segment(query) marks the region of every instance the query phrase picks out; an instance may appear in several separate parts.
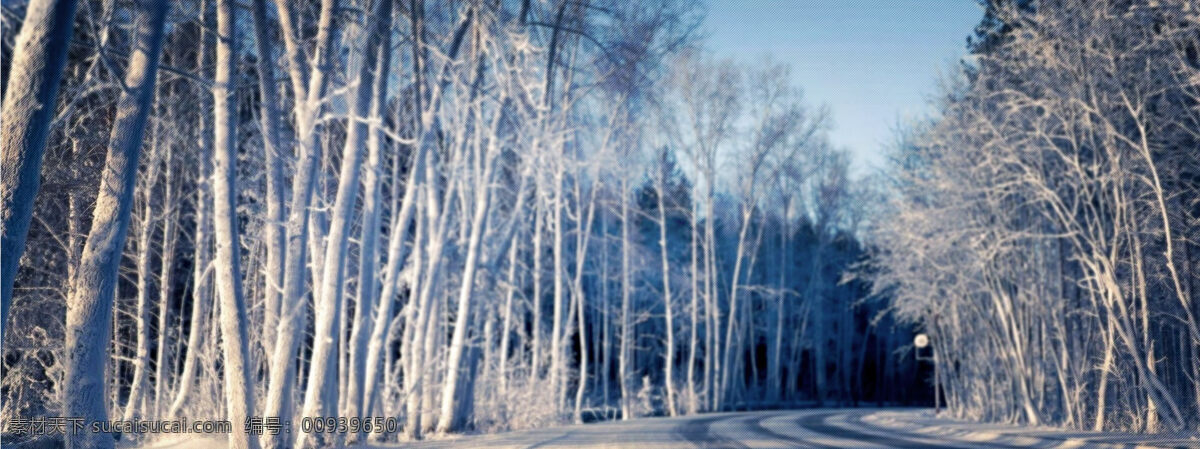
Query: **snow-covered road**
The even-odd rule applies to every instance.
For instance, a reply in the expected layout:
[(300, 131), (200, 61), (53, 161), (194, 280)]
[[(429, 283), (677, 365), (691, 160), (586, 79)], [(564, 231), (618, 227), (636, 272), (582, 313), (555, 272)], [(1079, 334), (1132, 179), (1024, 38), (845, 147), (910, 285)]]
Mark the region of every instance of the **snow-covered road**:
[(1175, 435), (1146, 437), (1112, 433), (1072, 432), (1044, 428), (1033, 429), (999, 425), (973, 424), (934, 418), (929, 410), (913, 409), (815, 409), (809, 410), (774, 411), (710, 414), (677, 418), (652, 418), (623, 422), (612, 422), (463, 437), (445, 440), (377, 446), (383, 448), (548, 448), (792, 448), (890, 447), (911, 448), (943, 447), (966, 448), (1024, 447), (1053, 448), (1096, 447), (1200, 447), (1200, 440), (1197, 436)]
[[(1054, 429), (971, 423), (933, 417), (930, 409), (809, 409), (707, 414), (675, 418), (654, 418), (557, 427), (483, 435), (452, 436), (417, 442), (406, 442), (371, 445), (368, 449), (551, 448), (659, 448), (670, 449), (715, 448), (1079, 448), (1137, 448), (1141, 447), (1200, 448), (1200, 435), (1163, 435), (1143, 436), (1118, 433), (1077, 432)], [(143, 449), (200, 449), (225, 447), (223, 439), (184, 438), (142, 446)]]

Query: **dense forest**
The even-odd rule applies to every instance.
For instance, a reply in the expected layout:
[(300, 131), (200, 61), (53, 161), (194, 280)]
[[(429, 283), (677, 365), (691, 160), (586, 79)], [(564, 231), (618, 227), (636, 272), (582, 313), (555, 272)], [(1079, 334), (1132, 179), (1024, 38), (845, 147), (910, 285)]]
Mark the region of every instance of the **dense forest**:
[[(912, 340), (912, 325), (895, 323), (866, 281), (848, 276), (869, 258), (862, 242), (870, 190), (850, 180), (848, 155), (829, 143), (827, 113), (805, 102), (784, 65), (766, 59), (753, 64), (713, 58), (698, 39), (704, 6), (687, 1), (617, 2), (530, 1), (496, 2), (209, 0), (190, 2), (60, 0), (5, 4), (4, 417), (81, 416), (89, 420), (223, 418), (235, 423), (230, 447), (309, 447), (360, 441), (364, 433), (247, 436), (239, 424), (249, 417), (395, 417), (399, 434), (371, 434), (372, 439), (414, 439), (431, 432), (494, 431), (559, 423), (797, 405), (929, 403), (928, 367), (901, 350)], [(111, 434), (69, 437), (75, 447), (111, 447)]]
[[(961, 66), (954, 67), (929, 119), (903, 126), (886, 170), (858, 176), (847, 152), (831, 142), (829, 111), (806, 100), (784, 63), (765, 58), (721, 59), (704, 46), (705, 5), (691, 0), (319, 0), (27, 0), (3, 4), (2, 219), (3, 367), (1, 421), (58, 416), (110, 420), (225, 419), (233, 423), (229, 447), (305, 448), (420, 439), (435, 434), (500, 431), (576, 422), (783, 407), (934, 404), (935, 388), (951, 417), (1102, 430), (1195, 430), (1200, 418), (1200, 133), (1200, 10), (1189, 1), (988, 0)], [(312, 418), (394, 418), (395, 432), (250, 434), (241, 426), (249, 417)], [(66, 434), (67, 447), (113, 447), (115, 434)], [(917, 357), (912, 337), (929, 335), (932, 357)]]
[(989, 1), (985, 17), (971, 41), (973, 60), (948, 85), (939, 105), (939, 116), (906, 132), (892, 162), (893, 186), (872, 238), (875, 290), (892, 296), (892, 308), (900, 321), (917, 323), (931, 335), (950, 411), (961, 418), (1055, 425), (1087, 430), (1197, 431), (1200, 416), (1200, 192), (1200, 12), (1193, 1)]

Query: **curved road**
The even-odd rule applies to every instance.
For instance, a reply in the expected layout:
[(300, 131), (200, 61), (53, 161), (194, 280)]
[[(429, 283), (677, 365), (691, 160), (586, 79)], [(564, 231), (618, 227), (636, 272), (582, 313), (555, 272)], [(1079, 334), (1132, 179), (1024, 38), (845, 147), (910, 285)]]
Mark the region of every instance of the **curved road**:
[[(1075, 432), (1044, 428), (1025, 428), (995, 424), (978, 424), (935, 418), (929, 409), (809, 409), (707, 414), (674, 418), (653, 418), (556, 427), (485, 435), (460, 435), (438, 440), (376, 444), (366, 447), (372, 449), (413, 448), (425, 449), (446, 448), (658, 448), (673, 449), (710, 448), (948, 448), (1007, 448), (1020, 447), (1053, 448), (1106, 447), (1116, 448), (1173, 447), (1200, 448), (1200, 434), (1143, 436), (1115, 433)], [(196, 438), (192, 436), (144, 446), (144, 449), (196, 449), (225, 446), (218, 438)]]
[(927, 410), (905, 409), (811, 409), (709, 414), (675, 418), (652, 418), (463, 437), (450, 440), (395, 444), (378, 447), (448, 448), (489, 447), (526, 448), (556, 448), (577, 447), (600, 448), (873, 448), (885, 447), (906, 448), (1117, 447), (1199, 447), (1200, 441), (1180, 438), (1151, 440), (1122, 434), (1076, 433), (1042, 429), (1029, 430), (1012, 427), (981, 425), (969, 425), (931, 418)]

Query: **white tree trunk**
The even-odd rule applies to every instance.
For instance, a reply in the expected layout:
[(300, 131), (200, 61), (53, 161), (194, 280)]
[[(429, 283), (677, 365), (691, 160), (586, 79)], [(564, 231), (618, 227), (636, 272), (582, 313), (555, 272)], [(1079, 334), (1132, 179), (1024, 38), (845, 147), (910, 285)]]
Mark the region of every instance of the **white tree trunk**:
[(532, 342), (531, 379), (539, 379), (541, 375), (541, 360), (542, 356), (541, 329), (542, 320), (541, 313), (541, 305), (542, 297), (541, 284), (543, 270), (542, 265), (542, 231), (544, 217), (540, 183), (534, 196), (539, 196), (535, 201), (533, 240), (533, 249), (532, 253), (533, 263), (532, 283), (533, 297), (531, 302), (532, 316)]
[[(294, 11), (285, 0), (275, 0), (286, 49), (289, 70), (296, 106), (295, 116), (299, 158), (293, 180), (287, 225), (286, 252), (284, 259), (284, 281), (274, 349), (271, 359), (265, 416), (291, 420), (293, 416), (293, 389), (296, 379), (296, 358), (307, 318), (304, 300), (306, 283), (309, 210), (315, 186), (315, 172), (320, 159), (321, 149), (314, 122), (327, 86), (327, 74), (332, 64), (332, 46), (338, 31), (334, 20), (339, 0), (322, 0), (317, 26), (315, 55), (310, 65), (304, 61), (293, 22)], [(286, 449), (290, 444), (290, 433), (265, 432), (263, 436), (263, 446), (269, 449)], [(305, 76), (305, 69), (311, 70), (311, 76)]]
[[(345, 260), (349, 238), (349, 229), (357, 198), (362, 155), (368, 134), (367, 125), (362, 119), (369, 117), (378, 51), (384, 33), (389, 32), (390, 20), (384, 20), (379, 11), (390, 11), (390, 0), (378, 0), (371, 22), (374, 26), (370, 28), (360, 54), (361, 59), (351, 99), (350, 118), (342, 160), (335, 203), (333, 207), (325, 251), (318, 301), (314, 306), (315, 322), (313, 347), (302, 417), (321, 417), (325, 408), (338, 404), (338, 397), (328, 397), (323, 390), (332, 386), (336, 378), (328, 376), (330, 367), (336, 365), (335, 350), (341, 337), (336, 331), (343, 312), (341, 305), (343, 292)], [(322, 435), (300, 432), (295, 447), (304, 448), (322, 444)]]
[[(406, 322), (405, 337), (402, 348), (406, 352), (402, 358), (404, 366), (405, 419), (404, 433), (410, 439), (420, 438), (420, 383), (423, 360), (424, 350), (423, 346), (424, 324), (427, 305), (419, 292), (424, 289), (425, 283), (418, 278), (410, 290), (411, 298)], [(428, 214), (423, 212), (428, 204), (422, 199), (417, 206), (417, 223), (414, 231), (413, 252), (413, 266), (425, 272), (428, 258), (426, 242), (430, 239), (429, 233), (433, 231), (434, 226), (428, 218)]]
[[(450, 202), (454, 195), (452, 186), (447, 186), (446, 201), (441, 201), (437, 153), (427, 152), (425, 164), (425, 225), (427, 236), (423, 257), (427, 266), (419, 285), (417, 318), (412, 342), (410, 367), (406, 375), (408, 385), (407, 422), (405, 433), (411, 439), (419, 438), (430, 422), (423, 419), (424, 411), (428, 409), (423, 403), (432, 401), (432, 395), (429, 363), (434, 357), (434, 345), (438, 338), (436, 332), (439, 325), (438, 308), (440, 299), (436, 297), (440, 287), (446, 239), (450, 223), (449, 219), (453, 206)], [(418, 144), (424, 146), (434, 145), (428, 134)]]
[[(413, 153), (413, 161), (398, 214), (393, 218), (389, 238), (388, 261), (384, 271), (384, 284), (376, 314), (369, 345), (367, 349), (367, 359), (365, 368), (363, 398), (363, 413), (371, 413), (375, 403), (379, 379), (378, 366), (385, 346), (384, 341), (389, 332), (392, 304), (401, 282), (400, 275), (407, 258), (405, 243), (417, 200), (417, 194), (423, 169), (424, 153), (423, 146)], [(410, 331), (411, 326), (407, 326), (406, 332)]]
[(170, 343), (169, 322), (173, 289), (176, 240), (178, 236), (178, 207), (176, 203), (176, 190), (173, 183), (173, 167), (170, 147), (168, 147), (166, 159), (167, 165), (163, 181), (165, 191), (163, 202), (168, 208), (164, 210), (162, 236), (163, 234), (162, 259), (159, 280), (158, 334), (155, 373), (155, 387), (152, 413), (156, 416), (161, 416), (163, 403), (165, 401), (168, 379), (168, 359), (173, 355), (166, 350)]
[(621, 241), (621, 286), (620, 341), (618, 355), (618, 380), (621, 396), (621, 411), (623, 420), (632, 419), (632, 405), (633, 397), (629, 387), (631, 346), (631, 295), (630, 276), (631, 266), (630, 254), (631, 250), (629, 229), (631, 225), (629, 213), (627, 181), (622, 176), (620, 190), (622, 230)]
[(276, 84), (273, 43), (267, 23), (266, 0), (253, 0), (252, 8), (257, 56), (257, 70), (261, 97), (260, 102), (260, 117), (263, 139), (264, 160), (267, 182), (267, 202), (265, 223), (263, 227), (266, 250), (266, 265), (264, 269), (264, 301), (262, 339), (265, 355), (273, 354), (278, 324), (285, 270), (284, 265), (286, 242), (283, 168), (289, 159), (284, 156), (280, 134), (280, 102)]
[(156, 182), (158, 166), (158, 139), (152, 130), (151, 143), (151, 151), (142, 185), (143, 213), (140, 222), (137, 242), (138, 250), (137, 266), (136, 333), (137, 340), (135, 354), (133, 379), (123, 413), (123, 419), (129, 421), (142, 415), (149, 372), (150, 309), (151, 277), (151, 238), (153, 234), (154, 206), (154, 189)]
[[(209, 119), (205, 113), (201, 113), (197, 124), (199, 153), (197, 157), (200, 167), (196, 182), (195, 216), (192, 293), (192, 305), (189, 334), (187, 341), (187, 349), (175, 397), (167, 413), (168, 419), (176, 418), (192, 391), (199, 364), (201, 341), (205, 332), (211, 298), (210, 270), (211, 264), (211, 229), (213, 222), (211, 215), (212, 202), (210, 178), (213, 174), (212, 157), (213, 148), (212, 135), (208, 128)], [(208, 38), (202, 38), (198, 44), (196, 67), (204, 68), (206, 60)], [(208, 9), (202, 6), (200, 10), (202, 15)]]
[[(217, 36), (215, 76), (212, 90), (214, 103), (214, 157), (215, 171), (213, 181), (216, 254), (216, 284), (221, 303), (221, 315), (220, 319), (223, 348), (224, 383), (227, 417), (232, 423), (244, 423), (255, 411), (248, 343), (248, 321), (242, 283), (239, 253), (241, 249), (236, 206), (238, 190), (236, 186), (237, 130), (236, 70), (238, 53), (235, 10), (231, 0), (217, 0)], [(230, 447), (236, 449), (251, 449), (259, 447), (257, 439), (250, 436), (243, 426), (236, 426), (229, 438)]]
[[(82, 417), (89, 427), (94, 422), (107, 420), (106, 397), (106, 347), (111, 329), (111, 312), (118, 268), (129, 222), (138, 163), (146, 120), (152, 104), (168, 6), (166, 2), (144, 0), (138, 4), (134, 44), (124, 82), (128, 89), (122, 93), (118, 103), (91, 228), (85, 244), (76, 278), (72, 280), (66, 320), (66, 339), (67, 357), (63, 388), (65, 416)], [(67, 448), (112, 448), (114, 443), (110, 434), (84, 432), (67, 439)]]
[(711, 166), (709, 164), (706, 178), (708, 185), (706, 203), (708, 216), (706, 221), (705, 236), (705, 262), (706, 316), (706, 328), (705, 375), (704, 380), (706, 404), (706, 409), (712, 411), (717, 409), (718, 384), (721, 352), (719, 336), (720, 310), (718, 306), (718, 299), (716, 265), (715, 215), (714, 211), (715, 201), (714, 184), (716, 179)]
[(729, 393), (734, 364), (734, 355), (741, 352), (736, 345), (738, 341), (735, 337), (735, 331), (741, 323), (737, 311), (741, 278), (741, 271), (746, 252), (746, 236), (751, 224), (754, 206), (750, 204), (743, 204), (743, 211), (730, 288), (729, 312), (728, 312), (724, 354), (721, 371), (719, 387), (720, 392), (717, 396), (717, 409), (724, 409), (726, 397)]
[(493, 151), (489, 148), (481, 154), (485, 159), (483, 172), (479, 179), (483, 185), (477, 187), (483, 191), (477, 194), (474, 215), (472, 219), (464, 269), (461, 281), (453, 333), (446, 366), (446, 379), (441, 400), (441, 413), (438, 422), (438, 431), (442, 433), (450, 431), (456, 428), (457, 394), (462, 355), (465, 345), (466, 329), (469, 323), (471, 304), (474, 288), (474, 281), (483, 233), (486, 228), (491, 196), (491, 180), (494, 167)]
[(76, 6), (76, 0), (35, 0), (28, 3), (22, 26), (15, 42), (0, 120), (0, 217), (0, 316), (0, 339), (4, 336), (11, 304), (13, 287), (26, 239), (40, 182), (42, 161), (71, 40)]
[[(364, 198), (362, 234), (360, 238), (360, 256), (357, 306), (350, 342), (349, 367), (346, 402), (348, 406), (344, 413), (345, 417), (364, 417), (370, 412), (365, 394), (369, 387), (365, 383), (378, 381), (377, 377), (367, 377), (368, 370), (375, 376), (374, 369), (367, 368), (367, 361), (371, 359), (368, 340), (374, 335), (378, 349), (386, 332), (375, 334), (374, 326), (384, 327), (390, 319), (390, 309), (391, 297), (380, 298), (388, 303), (389, 310), (384, 313), (378, 313), (373, 324), (369, 316), (377, 307), (375, 297), (379, 283), (376, 279), (378, 272), (378, 254), (376, 249), (379, 245), (382, 202), (380, 179), (383, 153), (382, 115), (387, 99), (387, 90), (391, 59), (391, 29), (393, 8), (390, 0), (378, 1), (375, 12), (378, 16), (379, 29), (384, 30), (378, 50), (378, 61), (373, 68), (376, 72), (372, 95), (373, 100), (369, 117), (371, 122), (368, 139), (368, 167), (363, 179)], [(396, 276), (390, 276), (387, 280), (394, 281)], [(379, 364), (376, 356), (374, 364)]]
[(695, 371), (697, 360), (699, 321), (698, 323), (699, 293), (699, 280), (698, 253), (699, 249), (698, 242), (698, 230), (696, 224), (698, 213), (693, 204), (690, 216), (690, 238), (691, 246), (690, 251), (691, 267), (690, 271), (691, 281), (691, 295), (688, 363), (687, 372), (687, 385), (689, 397), (688, 414), (698, 413), (700, 409), (698, 400), (700, 392), (696, 390), (695, 377)]
[[(580, 210), (577, 216), (582, 218), (581, 226), (576, 228), (576, 238), (575, 271), (572, 283), (572, 294), (575, 300), (578, 323), (578, 336), (580, 348), (579, 359), (579, 377), (575, 396), (574, 413), (574, 419), (577, 424), (582, 424), (582, 407), (587, 386), (588, 370), (588, 359), (587, 328), (586, 315), (587, 311), (586, 296), (584, 292), (583, 279), (596, 208), (596, 189), (592, 189), (588, 202), (584, 206), (582, 189), (577, 182), (575, 188), (575, 194)], [(585, 218), (582, 209), (586, 206), (588, 211)]]
[(674, 366), (675, 350), (674, 327), (670, 273), (670, 266), (668, 254), (667, 219), (665, 210), (666, 204), (664, 197), (666, 193), (666, 185), (665, 174), (660, 174), (657, 184), (657, 192), (660, 238), (660, 247), (663, 294), (663, 299), (665, 311), (666, 344), (666, 353), (664, 357), (664, 381), (667, 394), (667, 407), (669, 416), (678, 416), (676, 405), (676, 395), (674, 387)]
[(516, 280), (516, 267), (518, 259), (519, 242), (509, 248), (509, 263), (506, 280), (505, 299), (502, 315), (501, 338), (499, 350), (499, 370), (500, 396), (501, 400), (507, 398), (509, 377), (509, 352), (512, 329), (513, 301), (517, 289)]
[[(563, 360), (564, 356), (562, 346), (564, 297), (563, 270), (564, 252), (563, 237), (563, 181), (564, 161), (560, 160), (555, 162), (555, 172), (553, 177), (555, 185), (553, 189), (554, 194), (552, 219), (553, 245), (552, 251), (554, 255), (553, 262), (553, 311), (551, 341), (550, 370), (550, 387), (557, 409), (563, 397), (561, 385), (562, 381), (561, 376), (565, 368)], [(562, 158), (561, 152), (558, 157)]]

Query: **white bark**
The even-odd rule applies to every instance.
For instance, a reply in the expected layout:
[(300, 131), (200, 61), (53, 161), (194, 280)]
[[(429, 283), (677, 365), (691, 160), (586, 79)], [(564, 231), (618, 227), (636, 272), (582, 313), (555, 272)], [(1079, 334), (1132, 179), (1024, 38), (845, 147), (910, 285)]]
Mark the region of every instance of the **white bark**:
[(541, 329), (542, 321), (541, 313), (542, 305), (542, 294), (541, 285), (543, 269), (542, 264), (542, 255), (543, 249), (542, 244), (544, 211), (540, 182), (535, 193), (536, 198), (534, 204), (535, 210), (533, 216), (534, 222), (532, 252), (533, 263), (532, 282), (532, 289), (533, 297), (531, 302), (532, 316), (532, 334), (531, 339), (532, 349), (531, 376), (539, 379), (541, 375), (542, 357)]
[(698, 228), (696, 224), (698, 213), (693, 204), (689, 220), (691, 226), (689, 232), (691, 245), (690, 250), (691, 267), (690, 271), (691, 279), (691, 295), (689, 328), (689, 345), (687, 373), (687, 389), (689, 396), (688, 413), (692, 414), (700, 412), (699, 397), (700, 393), (697, 389), (695, 384), (696, 378), (695, 370), (697, 361), (699, 318), (699, 278), (698, 253), (699, 249), (698, 240)]
[(628, 200), (629, 192), (626, 179), (622, 176), (619, 193), (621, 206), (621, 292), (620, 329), (620, 348), (618, 352), (618, 381), (620, 389), (621, 411), (623, 420), (632, 419), (634, 397), (629, 385), (631, 373), (630, 363), (631, 339), (631, 297), (632, 291), (630, 273), (631, 269), (630, 220)]
[[(550, 370), (550, 388), (557, 408), (563, 397), (562, 390), (562, 375), (565, 370), (564, 356), (562, 346), (564, 335), (563, 323), (564, 303), (564, 281), (563, 210), (564, 206), (563, 189), (563, 174), (565, 161), (560, 160), (555, 162), (553, 181), (555, 185), (552, 190), (554, 195), (552, 216), (553, 249), (553, 311), (551, 341)], [(557, 157), (561, 158), (564, 154), (560, 153)]]
[(587, 204), (583, 205), (583, 198), (582, 187), (576, 182), (575, 187), (575, 197), (581, 209), (586, 206), (587, 210), (586, 217), (580, 209), (577, 216), (581, 217), (582, 221), (576, 231), (576, 238), (575, 271), (572, 283), (572, 293), (576, 309), (578, 322), (578, 334), (580, 351), (579, 356), (579, 377), (575, 396), (574, 411), (574, 419), (577, 424), (582, 424), (582, 407), (587, 386), (588, 366), (587, 321), (586, 323), (587, 308), (586, 295), (584, 291), (583, 280), (592, 228), (594, 221), (596, 208), (596, 195), (597, 189), (592, 189)]
[(151, 152), (142, 186), (143, 213), (139, 224), (137, 268), (136, 331), (137, 340), (135, 354), (133, 379), (123, 413), (123, 419), (131, 420), (142, 415), (149, 372), (150, 309), (151, 277), (151, 239), (154, 227), (154, 189), (157, 177), (159, 148), (157, 135), (151, 135)]
[[(209, 117), (202, 112), (197, 120), (198, 138), (197, 146), (199, 153), (197, 157), (200, 166), (196, 181), (195, 212), (195, 228), (193, 236), (192, 308), (190, 316), (190, 326), (186, 353), (182, 369), (180, 373), (175, 397), (167, 413), (168, 418), (178, 417), (181, 409), (191, 393), (198, 369), (201, 341), (205, 333), (211, 298), (210, 269), (211, 265), (211, 238), (213, 221), (211, 217), (212, 200), (210, 178), (213, 174), (212, 157), (213, 148), (212, 135), (208, 128)], [(198, 44), (196, 65), (199, 69), (205, 66), (208, 43), (208, 38), (201, 38)], [(208, 9), (202, 5), (200, 10), (203, 15)]]
[[(380, 11), (390, 11), (390, 0), (379, 0), (370, 21), (373, 25), (362, 48), (356, 83), (353, 88), (350, 118), (342, 160), (335, 203), (332, 210), (318, 300), (314, 305), (315, 321), (313, 349), (302, 416), (319, 418), (326, 407), (337, 404), (339, 398), (326, 396), (322, 389), (327, 388), (337, 379), (328, 375), (340, 335), (335, 330), (343, 312), (341, 305), (343, 292), (346, 251), (349, 239), (349, 228), (357, 198), (362, 155), (368, 134), (367, 125), (360, 119), (369, 117), (378, 51), (383, 34), (389, 32), (390, 20), (385, 20)], [(297, 438), (296, 448), (302, 448), (322, 444), (321, 435), (302, 433)]]
[[(285, 43), (289, 70), (296, 107), (295, 116), (299, 158), (293, 180), (288, 218), (283, 290), (274, 350), (271, 359), (265, 416), (291, 420), (293, 413), (292, 392), (296, 379), (296, 357), (307, 317), (304, 301), (309, 227), (309, 208), (315, 186), (315, 174), (321, 152), (314, 121), (327, 87), (327, 73), (333, 63), (332, 45), (338, 31), (334, 18), (339, 0), (322, 0), (317, 25), (316, 49), (311, 63), (306, 63), (301, 54), (297, 31), (293, 25), (293, 10), (285, 0), (275, 0)], [(290, 444), (290, 433), (281, 432), (277, 435), (267, 432), (263, 435), (263, 446), (269, 449), (286, 449)], [(310, 69), (311, 75), (304, 74)]]
[[(430, 401), (432, 380), (428, 379), (430, 369), (429, 362), (434, 356), (434, 344), (437, 340), (436, 332), (439, 325), (438, 309), (439, 301), (435, 296), (440, 286), (443, 266), (444, 247), (449, 226), (449, 217), (453, 208), (451, 204), (444, 204), (439, 198), (436, 165), (436, 155), (430, 154), (425, 166), (426, 194), (426, 225), (430, 233), (426, 245), (425, 255), (427, 265), (424, 278), (420, 285), (418, 318), (412, 343), (410, 367), (408, 377), (412, 379), (408, 386), (408, 422), (404, 433), (410, 438), (419, 438), (430, 422), (423, 420), (424, 410), (423, 402)], [(448, 187), (447, 196), (453, 198), (453, 189)], [(420, 143), (428, 146), (429, 141)]]
[(470, 233), (460, 288), (453, 334), (448, 354), (446, 369), (446, 379), (443, 389), (440, 417), (438, 421), (438, 431), (444, 433), (457, 427), (455, 414), (457, 410), (456, 404), (460, 370), (474, 289), (474, 281), (483, 233), (487, 226), (488, 211), (491, 198), (491, 184), (494, 167), (494, 152), (489, 146), (481, 156), (485, 158), (483, 171), (480, 175), (482, 193), (477, 193), (474, 215), (471, 221)]
[(0, 339), (5, 335), (15, 279), (24, 247), (40, 182), (42, 161), (56, 103), (59, 86), (66, 63), (73, 28), (76, 0), (35, 0), (26, 5), (26, 14), (14, 46), (0, 120), (0, 162), (0, 234)]
[[(145, 0), (138, 4), (133, 51), (124, 81), (127, 89), (119, 98), (91, 228), (82, 255), (76, 278), (71, 280), (72, 284), (66, 319), (66, 341), (67, 355), (63, 394), (65, 415), (84, 418), (89, 426), (94, 422), (107, 420), (105, 371), (113, 298), (118, 268), (129, 221), (138, 162), (146, 120), (153, 101), (158, 64), (163, 42), (167, 3)], [(109, 434), (84, 432), (67, 439), (67, 448), (112, 448), (114, 442)]]
[(284, 262), (286, 243), (283, 167), (289, 159), (284, 156), (280, 134), (280, 102), (275, 80), (274, 52), (266, 15), (266, 0), (253, 0), (252, 10), (257, 54), (257, 70), (260, 95), (260, 117), (267, 183), (267, 202), (264, 232), (266, 251), (266, 264), (263, 271), (265, 297), (263, 315), (262, 339), (265, 354), (273, 354), (276, 337), (285, 271)]
[(413, 161), (404, 190), (404, 194), (398, 214), (393, 218), (389, 238), (388, 261), (384, 271), (384, 283), (367, 351), (367, 359), (365, 368), (363, 398), (363, 413), (371, 413), (376, 400), (376, 391), (380, 377), (378, 370), (380, 358), (384, 349), (384, 340), (389, 332), (392, 304), (402, 281), (401, 271), (407, 259), (405, 244), (416, 203), (418, 202), (417, 195), (423, 170), (424, 156), (423, 147), (419, 147), (413, 154)]
[[(387, 90), (391, 59), (391, 29), (393, 8), (389, 1), (379, 1), (375, 13), (380, 15), (377, 20), (382, 23), (377, 31), (385, 30), (378, 49), (378, 60), (373, 69), (376, 73), (372, 96), (373, 100), (369, 117), (371, 123), (368, 139), (368, 166), (363, 178), (364, 205), (359, 268), (358, 295), (354, 323), (350, 340), (349, 369), (345, 400), (348, 406), (343, 415), (350, 417), (365, 417), (369, 412), (365, 391), (369, 388), (365, 382), (376, 382), (378, 377), (367, 377), (368, 346), (370, 337), (374, 334), (373, 325), (385, 326), (390, 319), (387, 313), (378, 313), (373, 323), (369, 315), (377, 308), (375, 296), (379, 283), (375, 280), (378, 273), (378, 254), (376, 249), (379, 245), (382, 202), (380, 180), (383, 154), (382, 111), (387, 100)], [(379, 333), (374, 339), (381, 344), (385, 333)], [(391, 297), (381, 297), (390, 307)], [(396, 280), (394, 275), (387, 280)]]
[(154, 416), (161, 416), (163, 403), (166, 399), (168, 378), (168, 358), (173, 355), (166, 350), (170, 343), (168, 329), (173, 289), (176, 240), (178, 236), (178, 215), (176, 201), (176, 189), (173, 182), (174, 172), (171, 150), (168, 146), (166, 158), (167, 165), (163, 181), (165, 192), (163, 202), (166, 207), (164, 211), (162, 233), (163, 237), (162, 260), (159, 283), (158, 334), (155, 372), (154, 397), (152, 412)]
[[(231, 422), (242, 423), (255, 412), (255, 398), (251, 376), (248, 342), (248, 323), (239, 254), (241, 249), (236, 206), (238, 190), (236, 186), (237, 130), (236, 69), (238, 54), (235, 10), (231, 0), (217, 0), (217, 23), (216, 67), (212, 91), (214, 104), (214, 175), (213, 182), (216, 255), (216, 285), (221, 303), (220, 323), (222, 336), (225, 397), (228, 418)], [(259, 447), (258, 440), (249, 435), (244, 426), (236, 426), (229, 438), (230, 448), (251, 449)]]
[(519, 244), (513, 244), (509, 250), (509, 260), (506, 280), (505, 299), (502, 311), (501, 339), (499, 350), (500, 357), (499, 367), (500, 398), (507, 397), (509, 377), (509, 356), (511, 335), (513, 331), (513, 301), (517, 289), (516, 280), (516, 269)]
[(657, 181), (657, 201), (660, 238), (659, 244), (660, 248), (662, 277), (663, 299), (665, 311), (666, 349), (663, 362), (664, 370), (664, 381), (667, 394), (667, 409), (670, 416), (678, 416), (676, 405), (676, 393), (674, 387), (675, 344), (670, 269), (670, 263), (668, 255), (668, 249), (666, 203), (664, 198), (666, 194), (666, 173), (661, 173), (661, 168)]

